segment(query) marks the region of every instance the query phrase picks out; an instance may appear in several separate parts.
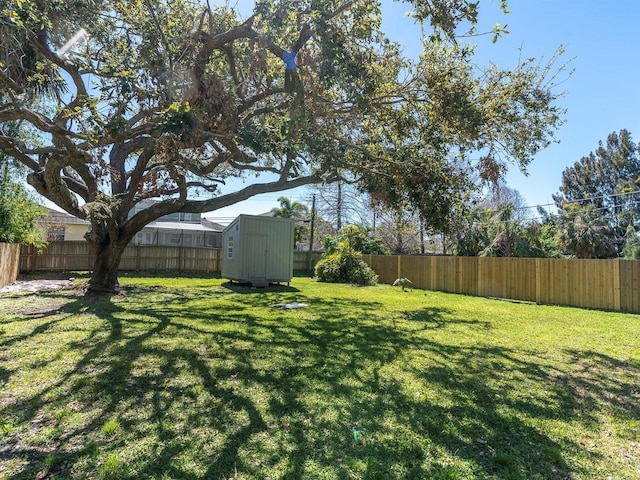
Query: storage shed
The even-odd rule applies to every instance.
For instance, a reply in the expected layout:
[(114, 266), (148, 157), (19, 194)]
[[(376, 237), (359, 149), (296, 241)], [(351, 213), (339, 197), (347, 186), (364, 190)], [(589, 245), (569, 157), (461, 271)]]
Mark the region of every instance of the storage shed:
[(222, 231), (222, 277), (233, 281), (250, 283), (254, 286), (268, 286), (269, 283), (290, 282), (293, 272), (294, 221), (292, 219), (247, 215), (239, 216)]

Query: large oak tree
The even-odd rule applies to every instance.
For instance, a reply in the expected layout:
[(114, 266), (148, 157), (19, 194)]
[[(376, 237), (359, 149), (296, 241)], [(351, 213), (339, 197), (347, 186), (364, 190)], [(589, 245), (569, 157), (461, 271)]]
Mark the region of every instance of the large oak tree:
[[(397, 45), (388, 41), (380, 30), (380, 5), (368, 0), (258, 1), (252, 17), (242, 21), (233, 10), (194, 0), (14, 0), (0, 3), (0, 99), (0, 149), (29, 167), (28, 181), (40, 194), (73, 215), (91, 221), (87, 239), (95, 249), (95, 261), (88, 292), (111, 292), (117, 289), (118, 264), (126, 244), (150, 221), (174, 212), (210, 212), (261, 193), (280, 191), (307, 184), (334, 181), (344, 172), (388, 203), (409, 201), (435, 226), (446, 218), (476, 167), (487, 177), (500, 172), (505, 161), (513, 161), (524, 168), (538, 149), (547, 145), (560, 118), (550, 67), (528, 59), (509, 72), (492, 65), (481, 71), (473, 63), (473, 47), (462, 45), (455, 35), (468, 31), (476, 34), (477, 3), (465, 0), (415, 0), (414, 16), (428, 34), (419, 62), (406, 61)], [(6, 134), (3, 126), (11, 121), (28, 124), (41, 132), (41, 142), (35, 145)], [(221, 194), (219, 187), (234, 178), (247, 179), (234, 193)], [(134, 206), (147, 198), (159, 201), (132, 216)], [(484, 154), (479, 165), (469, 159), (471, 150)]]

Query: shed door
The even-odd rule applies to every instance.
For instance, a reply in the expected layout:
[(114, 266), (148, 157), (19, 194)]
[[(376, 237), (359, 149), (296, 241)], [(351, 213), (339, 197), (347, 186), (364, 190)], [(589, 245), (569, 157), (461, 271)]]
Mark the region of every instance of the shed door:
[(253, 278), (265, 278), (267, 274), (267, 236), (261, 235), (249, 235), (248, 240), (249, 263), (247, 271), (248, 271), (248, 277)]

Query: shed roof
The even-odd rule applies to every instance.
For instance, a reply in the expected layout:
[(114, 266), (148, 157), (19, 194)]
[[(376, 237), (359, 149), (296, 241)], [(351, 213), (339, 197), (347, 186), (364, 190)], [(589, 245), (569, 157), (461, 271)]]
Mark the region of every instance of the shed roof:
[(294, 223), (294, 219), (283, 217), (275, 217), (262, 214), (258, 215), (240, 214), (230, 223), (224, 228), (223, 233), (228, 230), (234, 227), (235, 224), (243, 219), (251, 219), (264, 221), (268, 221), (274, 223), (285, 223), (289, 222)]

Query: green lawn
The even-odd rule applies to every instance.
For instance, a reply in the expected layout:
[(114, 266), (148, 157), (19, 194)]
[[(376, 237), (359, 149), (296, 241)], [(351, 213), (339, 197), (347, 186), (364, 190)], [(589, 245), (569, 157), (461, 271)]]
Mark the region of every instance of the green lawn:
[[(291, 287), (257, 290), (225, 285), (219, 278), (121, 278), (126, 295), (91, 302), (73, 291), (0, 297), (0, 478), (31, 479), (49, 474), (47, 478), (157, 479), (423, 479), (640, 479), (640, 316), (527, 304), (384, 286), (361, 288), (317, 283), (308, 278), (295, 278)], [(308, 308), (285, 310), (273, 305), (290, 301), (307, 302)], [(355, 442), (354, 429), (361, 430)]]

